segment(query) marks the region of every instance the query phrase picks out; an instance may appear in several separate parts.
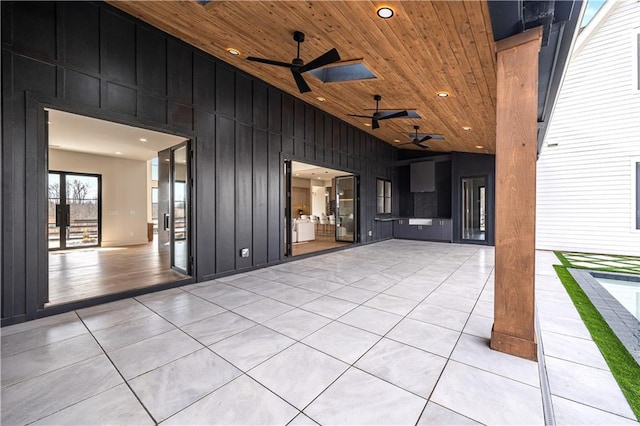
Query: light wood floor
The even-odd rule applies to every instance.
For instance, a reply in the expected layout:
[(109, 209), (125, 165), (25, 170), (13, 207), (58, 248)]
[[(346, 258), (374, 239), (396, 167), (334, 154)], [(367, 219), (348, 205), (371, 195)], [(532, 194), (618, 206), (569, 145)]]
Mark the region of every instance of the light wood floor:
[(316, 240), (300, 243), (293, 243), (292, 250), (293, 257), (295, 256), (312, 253), (352, 244), (347, 242), (337, 242), (333, 236), (327, 237), (316, 235)]
[(116, 247), (92, 248), (49, 252), (49, 302), (47, 306), (125, 291), (130, 289), (141, 288), (184, 279), (184, 275), (170, 269), (169, 250), (159, 252), (156, 241), (143, 245)]

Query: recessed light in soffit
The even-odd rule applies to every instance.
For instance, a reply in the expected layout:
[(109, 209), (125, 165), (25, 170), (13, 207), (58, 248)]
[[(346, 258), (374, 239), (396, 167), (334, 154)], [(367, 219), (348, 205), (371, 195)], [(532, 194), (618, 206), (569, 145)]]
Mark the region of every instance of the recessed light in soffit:
[(381, 6), (383, 7), (379, 7), (376, 11), (376, 13), (380, 18), (384, 19), (388, 19), (394, 16), (394, 12), (393, 9), (387, 6)]

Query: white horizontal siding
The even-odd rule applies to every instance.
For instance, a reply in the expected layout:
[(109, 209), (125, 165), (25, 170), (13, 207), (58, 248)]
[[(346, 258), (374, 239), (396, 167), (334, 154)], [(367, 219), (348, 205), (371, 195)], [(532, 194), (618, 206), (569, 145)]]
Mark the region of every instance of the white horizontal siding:
[(543, 146), (537, 166), (537, 217), (536, 244), (539, 249), (567, 250), (597, 253), (640, 255), (640, 230), (635, 230), (635, 170), (632, 166), (632, 159), (640, 160), (640, 94), (633, 86), (637, 78), (634, 57), (635, 35), (640, 29), (640, 2), (633, 0), (622, 0), (612, 8), (609, 14), (582, 47), (571, 58), (544, 144), (557, 144), (557, 146)]

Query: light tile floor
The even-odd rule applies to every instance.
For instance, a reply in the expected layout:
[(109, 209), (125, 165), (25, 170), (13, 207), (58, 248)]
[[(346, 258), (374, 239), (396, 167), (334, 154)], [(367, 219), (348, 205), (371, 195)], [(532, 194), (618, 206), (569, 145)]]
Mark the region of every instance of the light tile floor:
[[(488, 349), (492, 321), (494, 250), (489, 247), (392, 240), (299, 260), (259, 270), (107, 304), (13, 326), (2, 328), (2, 424), (266, 424), (545, 424), (538, 364)], [(554, 418), (557, 424), (637, 424), (631, 411), (552, 268), (557, 261), (551, 252), (538, 252), (536, 269), (537, 305)]]

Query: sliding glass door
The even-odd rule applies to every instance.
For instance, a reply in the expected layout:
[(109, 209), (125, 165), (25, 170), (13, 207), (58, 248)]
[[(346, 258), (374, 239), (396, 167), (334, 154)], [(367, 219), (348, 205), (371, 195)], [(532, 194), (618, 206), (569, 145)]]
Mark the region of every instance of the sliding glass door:
[(357, 213), (358, 209), (357, 204), (357, 177), (350, 174), (350, 176), (335, 177), (336, 189), (336, 241), (349, 242), (357, 242)]
[(171, 268), (185, 275), (191, 275), (191, 202), (191, 184), (190, 147), (188, 141), (158, 153), (159, 164), (158, 175), (158, 248), (161, 253), (169, 251), (171, 262)]
[(98, 246), (101, 242), (101, 175), (72, 173), (59, 171), (50, 171), (48, 175), (48, 236), (49, 250), (58, 250)]

